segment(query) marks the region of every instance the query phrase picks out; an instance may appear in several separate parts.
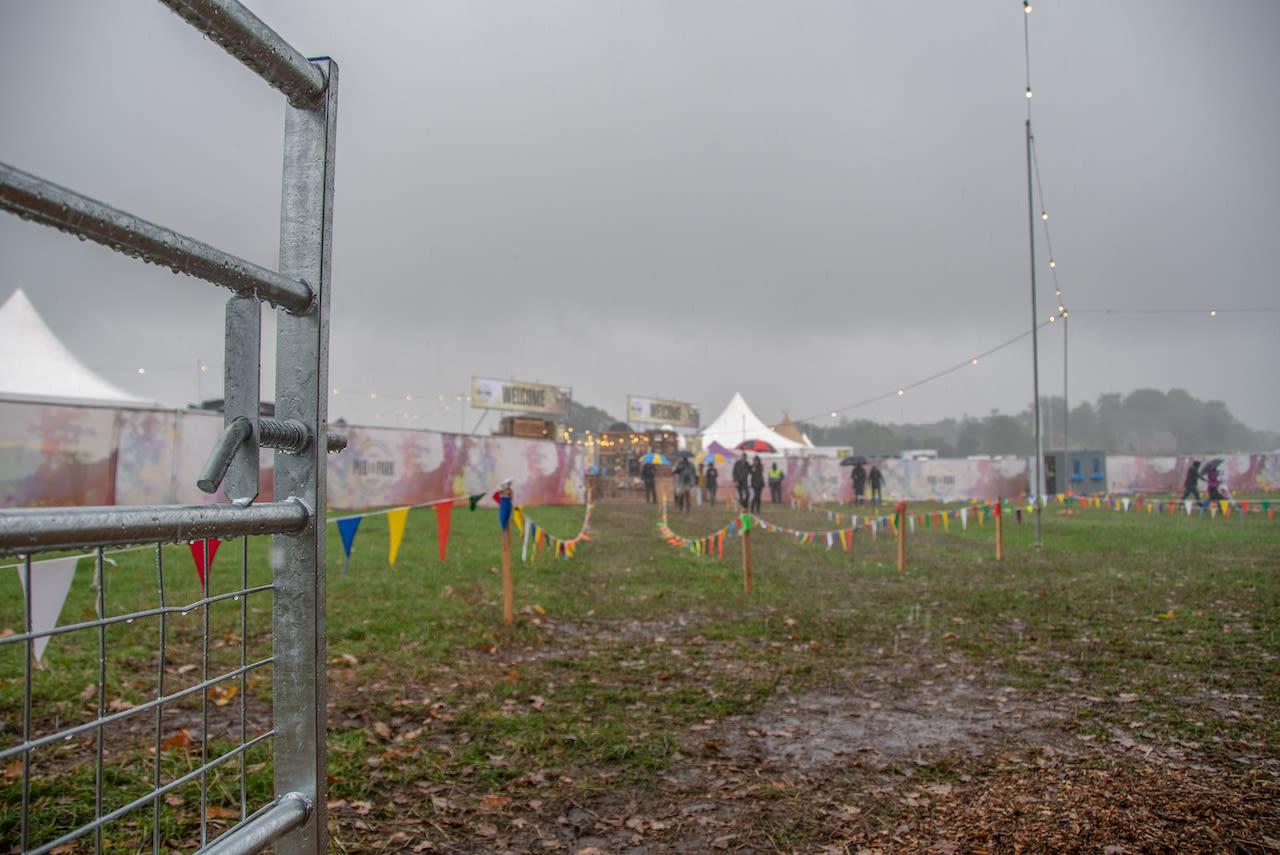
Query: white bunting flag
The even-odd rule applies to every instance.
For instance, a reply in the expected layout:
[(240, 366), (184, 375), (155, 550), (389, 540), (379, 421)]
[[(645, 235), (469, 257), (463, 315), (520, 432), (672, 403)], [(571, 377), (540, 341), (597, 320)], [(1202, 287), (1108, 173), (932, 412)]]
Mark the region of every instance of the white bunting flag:
[[(18, 567), (20, 581), (29, 604), (32, 633), (47, 632), (55, 627), (73, 578), (78, 560), (85, 556), (70, 556), (31, 563), (31, 592), (26, 591), (26, 567)], [(34, 658), (39, 661), (51, 637), (45, 635), (34, 640)]]

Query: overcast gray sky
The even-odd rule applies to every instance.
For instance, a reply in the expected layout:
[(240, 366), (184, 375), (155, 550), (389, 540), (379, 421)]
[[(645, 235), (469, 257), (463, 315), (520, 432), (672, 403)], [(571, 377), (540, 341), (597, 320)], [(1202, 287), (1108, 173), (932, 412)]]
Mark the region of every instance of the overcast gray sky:
[[(248, 7), (306, 55), (332, 55), (341, 67), (339, 102), (330, 415), (359, 423), (470, 429), (480, 415), (456, 409), (474, 374), (572, 386), (575, 399), (624, 416), (627, 394), (696, 402), (707, 424), (738, 390), (766, 421), (843, 411), (847, 417), (916, 421), (1021, 410), (1033, 396), (1030, 337), (951, 376), (873, 405), (843, 409), (976, 356), (1030, 328), (1024, 20), (1021, 2), (782, 0), (343, 2), (339, 0), (257, 0)], [(1191, 0), (1036, 0), (1030, 21), (1033, 130), (1056, 270), (1036, 219), (1040, 319), (1056, 310), (1054, 271), (1071, 315), (1069, 393), (1073, 402), (1147, 386), (1222, 400), (1252, 428), (1280, 429), (1275, 350), (1280, 298), (1274, 257), (1280, 210), (1280, 4), (1267, 0), (1212, 4)], [(0, 160), (273, 268), (277, 257), (283, 98), (160, 4), (149, 0), (0, 0)], [(223, 291), (6, 215), (0, 216), (0, 301), (20, 286), (71, 350), (119, 387), (177, 405), (220, 394)], [(1042, 394), (1063, 394), (1063, 340), (1060, 322), (1040, 334)]]

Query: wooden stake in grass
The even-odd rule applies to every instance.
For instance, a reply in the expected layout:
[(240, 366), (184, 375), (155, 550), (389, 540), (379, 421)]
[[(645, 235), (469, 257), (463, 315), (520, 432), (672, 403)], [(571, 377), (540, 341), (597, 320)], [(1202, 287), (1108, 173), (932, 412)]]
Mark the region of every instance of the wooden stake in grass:
[(898, 572), (905, 572), (906, 525), (907, 502), (899, 502), (896, 506), (897, 515), (898, 543)]
[(744, 593), (748, 596), (752, 594), (752, 574), (750, 541), (751, 519), (750, 515), (745, 513), (741, 515), (743, 551)]
[(512, 481), (506, 480), (499, 486), (499, 518), (501, 530), (501, 573), (503, 593), (503, 607), (504, 625), (511, 626), (514, 621), (514, 598), (512, 572), (512, 560), (510, 530), (510, 521), (513, 505), (513, 496)]
[(1002, 561), (1004, 556), (1003, 537), (1002, 531), (1003, 527), (1002, 498), (998, 497), (993, 512), (996, 523), (996, 561)]

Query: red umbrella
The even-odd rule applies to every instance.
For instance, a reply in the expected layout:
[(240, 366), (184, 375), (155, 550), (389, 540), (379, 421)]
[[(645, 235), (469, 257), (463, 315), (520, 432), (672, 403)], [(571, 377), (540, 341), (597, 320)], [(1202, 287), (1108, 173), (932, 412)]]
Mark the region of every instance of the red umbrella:
[(743, 451), (761, 453), (776, 453), (776, 449), (769, 443), (763, 440), (757, 439), (751, 439), (738, 444), (736, 448)]

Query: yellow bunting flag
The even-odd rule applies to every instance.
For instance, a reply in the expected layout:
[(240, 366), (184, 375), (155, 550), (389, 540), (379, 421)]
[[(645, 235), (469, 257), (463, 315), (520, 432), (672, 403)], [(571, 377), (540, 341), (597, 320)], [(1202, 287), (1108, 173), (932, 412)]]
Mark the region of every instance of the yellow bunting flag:
[(387, 516), (390, 537), (389, 564), (394, 565), (404, 533), (409, 508), (403, 508), (388, 512)]
[(1225, 517), (1229, 517), (1230, 513), (1230, 505), (1228, 501), (1224, 500), (1220, 502), (1221, 510)]
[(524, 514), (522, 506), (516, 506), (512, 512), (512, 521), (516, 526), (519, 531), (523, 532), (524, 528)]

